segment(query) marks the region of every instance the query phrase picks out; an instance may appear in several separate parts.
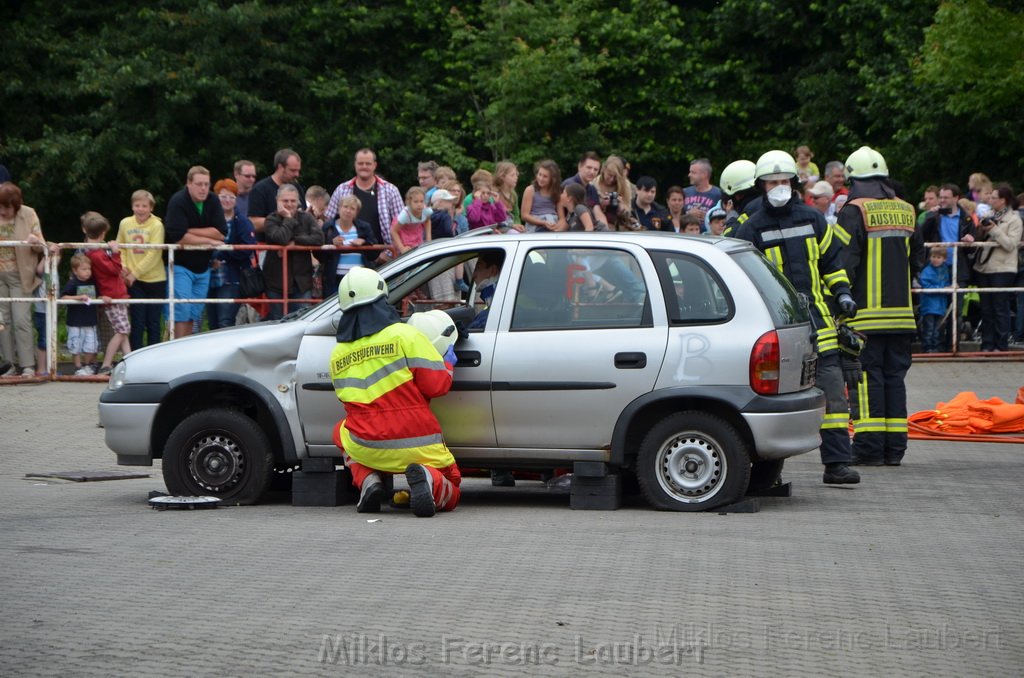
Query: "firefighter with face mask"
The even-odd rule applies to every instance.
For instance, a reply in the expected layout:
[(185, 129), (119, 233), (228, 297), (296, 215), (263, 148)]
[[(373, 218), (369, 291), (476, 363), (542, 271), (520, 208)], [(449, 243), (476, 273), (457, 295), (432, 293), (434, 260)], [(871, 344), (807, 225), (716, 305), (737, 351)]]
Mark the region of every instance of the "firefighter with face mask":
[(867, 338), (859, 358), (866, 377), (850, 395), (854, 426), (853, 464), (899, 466), (907, 448), (907, 413), (905, 377), (911, 363), (911, 346), (916, 330), (911, 293), (911, 280), (921, 269), (925, 256), (923, 239), (916, 227), (915, 210), (910, 204), (896, 197), (884, 157), (872, 148), (864, 146), (850, 155), (845, 164), (845, 173), (851, 184), (848, 200), (838, 214), (837, 235), (844, 243), (845, 265), (851, 279), (852, 294), (859, 308), (858, 316), (848, 323)]
[[(761, 207), (735, 228), (732, 236), (752, 242), (791, 284), (809, 300), (810, 316), (816, 332), (818, 354), (816, 383), (826, 394), (826, 415), (821, 427), (821, 458), (825, 468), (822, 480), (828, 484), (851, 484), (860, 482), (859, 474), (850, 468), (851, 452), (848, 430), (849, 407), (845, 392), (843, 371), (840, 360), (836, 326), (825, 295), (830, 292), (845, 317), (856, 316), (856, 306), (850, 293), (849, 281), (841, 261), (841, 245), (821, 213), (805, 204), (793, 187), (797, 173), (795, 160), (786, 151), (774, 150), (761, 155), (756, 164), (756, 184), (764, 192)], [(853, 374), (859, 375), (859, 367)]]
[(334, 442), (339, 447), (354, 484), (360, 491), (357, 512), (378, 512), (386, 492), (384, 474), (405, 474), (410, 488), (410, 502), (413, 513), (420, 517), (433, 516), (436, 511), (453, 511), (459, 499), (461, 475), (453, 457), (443, 441), (440, 425), (429, 407), (430, 399), (445, 395), (451, 387), (455, 362), (454, 343), (458, 335), (452, 322), (431, 314), (415, 314), (406, 325), (387, 301), (387, 286), (379, 274), (369, 268), (355, 267), (340, 282), (338, 291), (341, 314), (337, 332), (337, 343), (330, 357), (330, 374), (338, 399), (345, 405), (346, 417), (335, 427)]

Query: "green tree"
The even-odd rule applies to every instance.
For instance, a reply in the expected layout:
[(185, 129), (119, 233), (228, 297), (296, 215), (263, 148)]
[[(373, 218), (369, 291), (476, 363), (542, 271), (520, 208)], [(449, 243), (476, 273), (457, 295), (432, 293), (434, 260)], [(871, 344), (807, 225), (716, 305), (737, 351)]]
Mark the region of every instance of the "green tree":
[(1024, 94), (1024, 14), (1010, 0), (914, 0), (821, 2), (817, 0), (701, 0), (683, 4), (660, 0), (572, 0), (547, 4), (516, 0), (452, 0), (447, 4), (407, 0), (223, 0), (87, 1), (61, 4), (16, 0), (0, 6), (0, 54), (8, 76), (0, 84), (0, 155), (41, 215), (50, 238), (78, 239), (77, 216), (96, 208), (114, 220), (128, 213), (128, 197), (135, 188), (148, 188), (161, 204), (182, 185), (188, 166), (201, 163), (223, 177), (240, 156), (254, 160), (265, 175), (274, 150), (289, 145), (303, 156), (303, 181), (331, 187), (352, 174), (352, 152), (365, 145), (378, 150), (381, 173), (402, 187), (414, 183), (416, 161), (432, 157), (466, 175), (481, 164), (510, 157), (524, 169), (542, 156), (554, 158), (570, 173), (580, 152), (620, 153), (632, 161), (635, 173), (653, 174), (664, 184), (684, 182), (689, 159), (707, 155), (719, 169), (734, 159), (809, 142), (820, 160), (840, 159), (865, 142), (884, 152), (896, 177), (913, 187), (978, 171), (1020, 183), (1024, 160), (1017, 110)]
[(905, 135), (912, 142), (935, 144), (942, 149), (931, 158), (933, 178), (956, 178), (963, 183), (973, 171), (983, 171), (998, 180), (1015, 179), (1019, 184), (1024, 165), (1024, 145), (1020, 132), (1020, 113), (1024, 98), (1024, 15), (1018, 4), (1012, 10), (979, 0), (959, 0), (941, 3), (932, 23), (925, 31), (925, 39), (914, 65), (916, 81), (928, 95), (929, 109)]
[[(28, 2), (19, 16), (32, 17), (31, 24), (13, 32), (16, 44), (5, 49), (13, 77), (4, 84), (5, 99), (25, 103), (27, 107), (7, 107), (3, 115), (4, 154), (11, 159), (18, 179), (55, 225), (50, 237), (77, 239), (77, 214), (90, 208), (102, 211), (114, 222), (128, 212), (130, 192), (147, 187), (162, 201), (183, 184), (187, 167), (204, 163), (218, 176), (229, 173), (231, 160), (239, 154), (269, 157), (279, 140), (293, 139), (303, 124), (301, 112), (262, 94), (294, 83), (298, 75), (288, 59), (288, 35), (281, 30), (294, 15), (294, 9), (266, 7), (255, 1), (223, 8), (215, 3), (156, 3), (140, 9), (122, 4), (66, 5)], [(253, 46), (258, 45), (260, 58), (252, 59)]]

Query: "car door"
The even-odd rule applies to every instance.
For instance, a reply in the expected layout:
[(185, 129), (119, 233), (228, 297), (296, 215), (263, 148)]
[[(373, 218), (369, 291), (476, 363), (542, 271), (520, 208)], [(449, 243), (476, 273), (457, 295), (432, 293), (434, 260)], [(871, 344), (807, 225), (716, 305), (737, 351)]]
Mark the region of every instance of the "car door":
[[(454, 374), (452, 389), (448, 394), (431, 402), (431, 408), (440, 422), (446, 443), (454, 450), (458, 447), (494, 447), (495, 439), (490, 394), (490, 375), (495, 335), (480, 332), (460, 339), (455, 346), (459, 362)], [(299, 350), (296, 367), (297, 400), (305, 437), (311, 456), (338, 456), (338, 451), (333, 442), (333, 428), (345, 413), (335, 394), (328, 369), (329, 357), (336, 343), (335, 334), (339, 312), (336, 305), (329, 303), (319, 317), (310, 323)], [(461, 302), (439, 302), (423, 296), (435, 276), (448, 275), (457, 264), (471, 262), (479, 249), (505, 249), (481, 245), (478, 239), (468, 243), (445, 243), (406, 255), (382, 271), (389, 288), (389, 299), (404, 318), (414, 312), (438, 308), (448, 311), (456, 318), (472, 317), (474, 310)], [(508, 243), (505, 248), (514, 251), (515, 243)]]
[(336, 319), (339, 314), (336, 302), (329, 301), (322, 304), (323, 308), (310, 314), (318, 316), (309, 321), (298, 351), (295, 367), (295, 378), (296, 400), (303, 433), (310, 457), (327, 456), (339, 456), (340, 452), (333, 442), (333, 428), (344, 416), (344, 408), (337, 398), (330, 378), (329, 367), (330, 355), (336, 343)]
[[(724, 254), (710, 249), (705, 254), (715, 256), (715, 262), (711, 262), (691, 251), (653, 251), (651, 255), (660, 274), (669, 318), (669, 333), (665, 368), (659, 380), (658, 388), (688, 387), (703, 388), (718, 386), (748, 386), (749, 352), (760, 335), (757, 331), (761, 303), (743, 303), (737, 310), (737, 303), (722, 275), (730, 276), (735, 281), (739, 272)], [(747, 294), (757, 299), (757, 294), (742, 277), (738, 276), (746, 284)], [(734, 289), (743, 291), (744, 285), (734, 284)]]
[(521, 448), (555, 451), (544, 458), (605, 459), (617, 416), (628, 403), (653, 388), (664, 356), (667, 333), (666, 317), (654, 267), (643, 247), (620, 241), (600, 241), (597, 235), (573, 240), (562, 237), (551, 243), (524, 243), (511, 276), (495, 337), (495, 356), (491, 379), (496, 436), (499, 447), (510, 456), (529, 457)]

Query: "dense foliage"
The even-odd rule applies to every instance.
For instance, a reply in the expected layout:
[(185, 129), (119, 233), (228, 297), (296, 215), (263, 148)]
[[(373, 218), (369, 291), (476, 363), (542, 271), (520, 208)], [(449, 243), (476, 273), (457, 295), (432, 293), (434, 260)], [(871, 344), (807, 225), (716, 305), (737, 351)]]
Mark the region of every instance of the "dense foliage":
[(146, 186), (159, 198), (158, 212), (193, 163), (226, 177), (235, 158), (255, 159), (264, 174), (275, 149), (289, 145), (303, 154), (303, 181), (328, 187), (351, 175), (351, 152), (364, 145), (379, 150), (382, 173), (403, 187), (415, 181), (415, 161), (432, 157), (466, 175), (479, 165), (510, 157), (525, 171), (536, 158), (552, 157), (570, 172), (581, 150), (625, 154), (637, 171), (685, 185), (688, 160), (707, 155), (719, 169), (733, 159), (807, 142), (820, 165), (868, 142), (886, 154), (893, 173), (913, 190), (933, 181), (960, 181), (976, 170), (1020, 186), (1024, 170), (1024, 136), (1018, 132), (1024, 84), (1024, 14), (1017, 3), (974, 0), (849, 0), (837, 3), (802, 0), (706, 0), (679, 5), (665, 0), (567, 0), (557, 3), (493, 0), (426, 2), (419, 0), (188, 2), (169, 0), (55, 3), (36, 0), (6, 3), (0, 9), (3, 103), (0, 109), (0, 157), (42, 216), (50, 238), (73, 238), (79, 212), (98, 208), (113, 219), (127, 215), (131, 190)]

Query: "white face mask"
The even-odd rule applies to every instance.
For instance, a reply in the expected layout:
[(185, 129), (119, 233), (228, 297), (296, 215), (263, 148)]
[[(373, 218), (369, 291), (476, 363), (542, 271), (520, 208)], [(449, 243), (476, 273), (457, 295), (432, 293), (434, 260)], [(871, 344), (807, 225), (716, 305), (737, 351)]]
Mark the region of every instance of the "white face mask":
[(499, 276), (493, 276), (484, 279), (477, 283), (477, 289), (482, 290), (487, 287), (494, 285), (496, 285)]
[(788, 185), (779, 185), (772, 189), (767, 193), (767, 197), (771, 205), (776, 207), (780, 207), (788, 203), (792, 195), (792, 188)]

